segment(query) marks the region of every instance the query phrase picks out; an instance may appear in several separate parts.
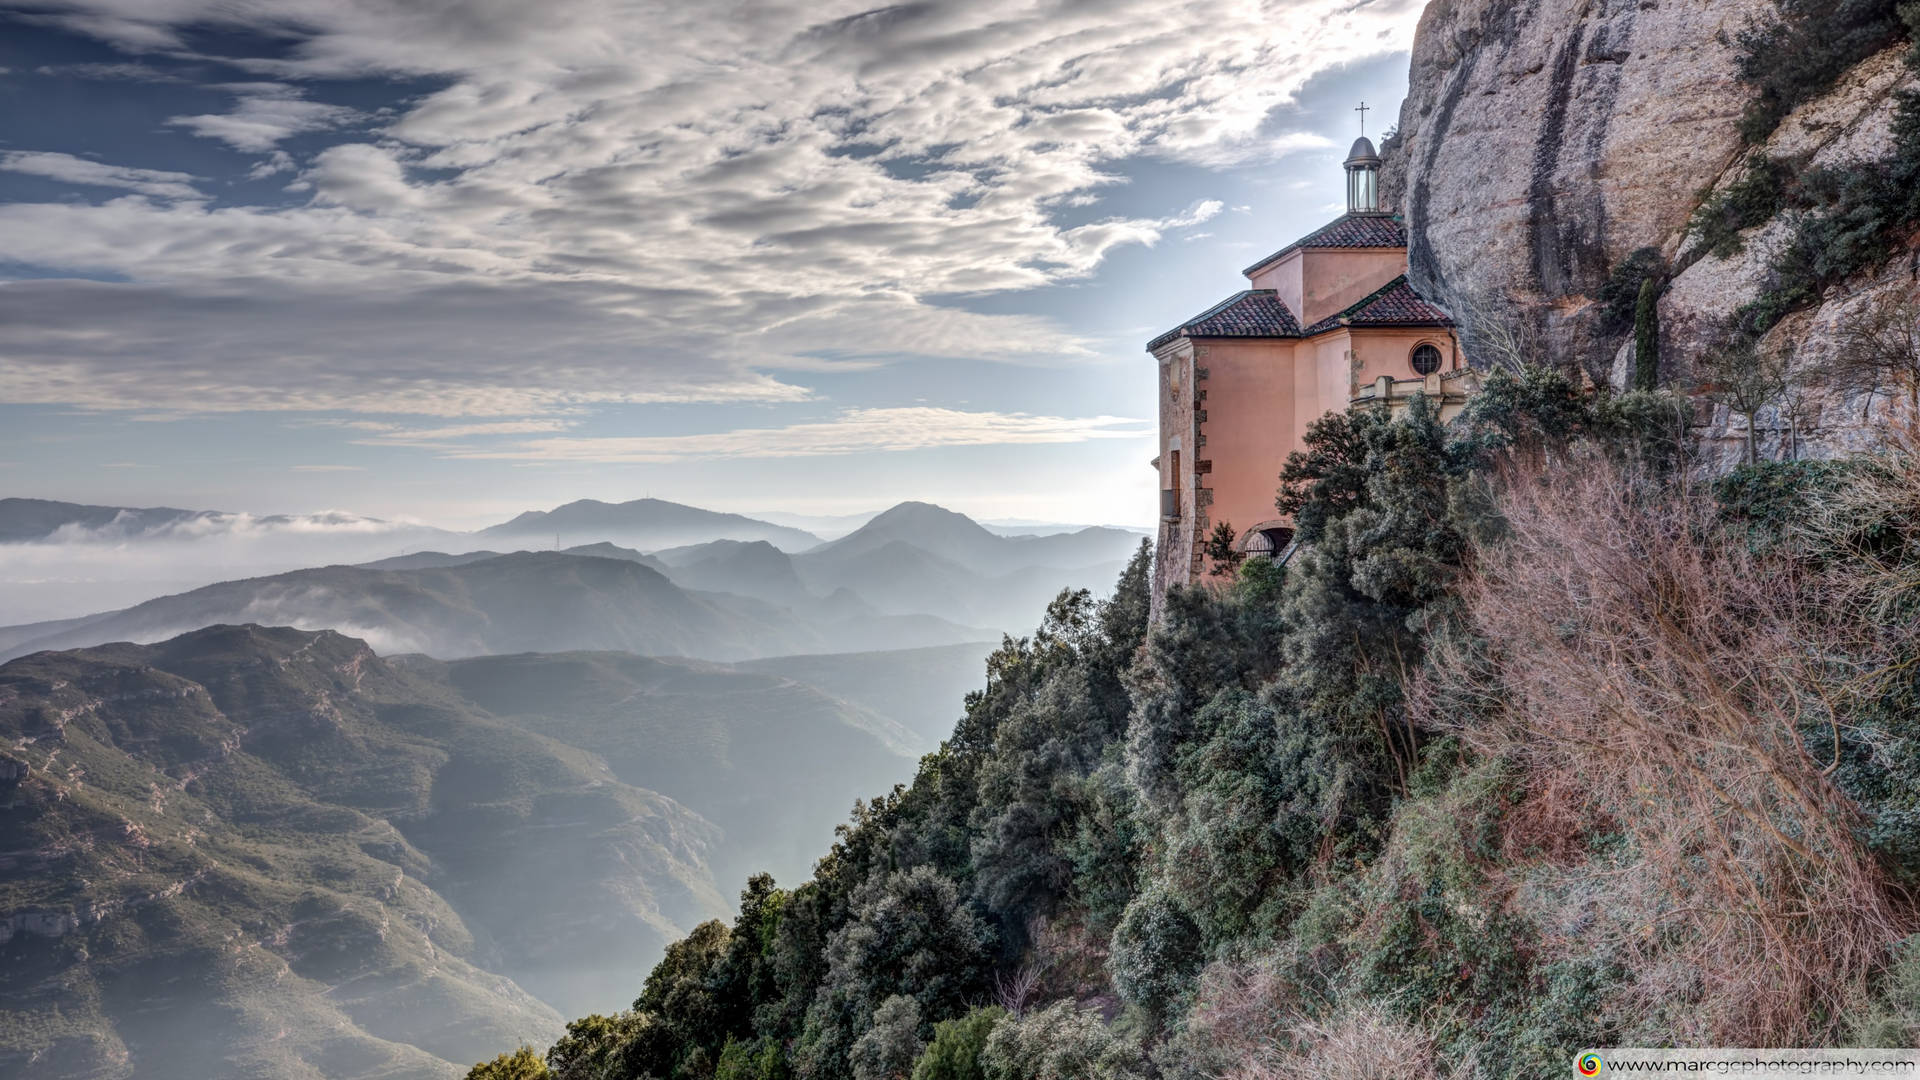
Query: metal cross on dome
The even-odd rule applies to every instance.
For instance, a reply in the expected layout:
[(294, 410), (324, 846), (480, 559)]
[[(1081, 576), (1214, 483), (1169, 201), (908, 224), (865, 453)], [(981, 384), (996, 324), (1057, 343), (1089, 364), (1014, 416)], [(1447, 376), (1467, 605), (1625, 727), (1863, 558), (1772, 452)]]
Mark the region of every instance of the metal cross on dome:
[(1365, 134), (1365, 115), (1370, 109), (1363, 100), (1355, 111), (1360, 112), (1360, 133), (1363, 138)]

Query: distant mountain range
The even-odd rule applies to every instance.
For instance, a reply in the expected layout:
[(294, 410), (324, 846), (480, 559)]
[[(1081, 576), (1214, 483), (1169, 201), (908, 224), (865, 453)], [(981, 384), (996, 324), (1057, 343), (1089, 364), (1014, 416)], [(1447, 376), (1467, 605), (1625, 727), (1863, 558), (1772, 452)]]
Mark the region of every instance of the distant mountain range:
[(335, 511), (301, 515), (251, 515), (220, 511), (152, 507), (142, 508), (88, 505), (42, 499), (0, 498), (0, 544), (69, 539), (135, 540), (170, 534), (191, 537), (239, 525), (257, 530), (292, 529), (355, 529), (396, 534), (415, 540), (427, 536), (459, 535), (424, 525), (388, 521)]
[(885, 511), (848, 536), (808, 551), (809, 557), (841, 559), (867, 554), (893, 542), (903, 543), (959, 565), (974, 573), (993, 577), (1032, 567), (1048, 566), (1065, 568), (1128, 558), (1142, 534), (1106, 527), (1092, 527), (1073, 532), (1042, 536), (1006, 536), (988, 530), (966, 516), (932, 504), (909, 501)]
[(902, 703), (897, 673), (912, 672), (943, 694), (979, 682), (982, 645), (875, 656), (762, 661), (745, 667), (604, 653), (492, 656), (446, 662), (415, 656), (381, 659), (362, 642), (331, 632), (218, 625), (155, 644), (42, 653), (0, 666), (0, 817), (9, 838), (0, 860), (0, 1014), (0, 1075), (57, 1078), (129, 1075), (162, 1080), (267, 1076), (453, 1077), (500, 1046), (552, 1040), (562, 1014), (619, 1009), (667, 942), (731, 907), (714, 883), (763, 867), (796, 881), (857, 797), (876, 795), (907, 773), (926, 737), (885, 711)]
[(0, 543), (23, 542), (44, 539), (63, 528), (74, 527), (97, 531), (114, 525), (131, 532), (143, 532), (203, 516), (209, 512), (162, 507), (141, 509), (88, 505), (27, 498), (0, 498)]
[[(102, 614), (0, 627), (0, 660), (42, 649), (70, 649), (120, 640), (157, 641), (207, 624), (252, 622), (336, 630), (368, 639), (381, 653), (422, 652), (445, 659), (507, 652), (606, 649), (727, 661), (763, 656), (945, 645), (1027, 631), (1062, 587), (1105, 589), (1141, 538), (1123, 529), (1096, 528), (1043, 536), (1002, 536), (932, 504), (908, 502), (879, 514), (845, 537), (791, 554), (769, 539), (713, 539), (646, 552), (602, 539), (557, 551), (423, 550), (349, 566), (324, 566), (217, 582)], [(622, 504), (573, 504), (532, 520), (602, 521), (614, 524), (653, 521), (657, 537), (704, 519), (714, 528), (764, 524), (653, 500)], [(108, 509), (37, 503), (74, 509), (64, 520), (99, 520)], [(58, 516), (37, 510), (40, 526)]]
[(715, 512), (657, 499), (646, 498), (613, 504), (586, 498), (545, 511), (528, 511), (504, 523), (479, 531), (475, 538), (553, 543), (557, 536), (561, 545), (607, 540), (648, 551), (720, 539), (763, 540), (785, 550), (796, 551), (819, 545), (820, 538), (810, 533), (734, 514)]
[(992, 633), (921, 614), (880, 613), (851, 596), (796, 612), (749, 596), (684, 589), (639, 556), (624, 558), (542, 551), (480, 557), (422, 555), (402, 558), (418, 564), (399, 569), (332, 566), (212, 585), (94, 617), (0, 630), (0, 660), (46, 649), (70, 649), (116, 641), (156, 641), (209, 624), (249, 622), (335, 630), (364, 638), (385, 654), (419, 652), (443, 658), (528, 651), (617, 650), (649, 655), (728, 660), (787, 654), (911, 647), (982, 640)]

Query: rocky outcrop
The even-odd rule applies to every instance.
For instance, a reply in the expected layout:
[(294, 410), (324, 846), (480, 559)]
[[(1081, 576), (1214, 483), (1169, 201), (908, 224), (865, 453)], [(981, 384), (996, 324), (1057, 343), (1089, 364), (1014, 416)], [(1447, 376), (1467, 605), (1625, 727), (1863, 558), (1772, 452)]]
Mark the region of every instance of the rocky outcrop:
[[(1738, 123), (1752, 92), (1737, 76), (1738, 32), (1776, 9), (1766, 0), (1433, 0), (1422, 17), (1398, 133), (1384, 146), (1383, 192), (1409, 221), (1411, 273), (1418, 288), (1468, 316), (1495, 309), (1520, 312), (1555, 356), (1576, 360), (1596, 379), (1623, 385), (1633, 362), (1626, 334), (1601, 335), (1595, 295), (1618, 263), (1640, 248), (1656, 248), (1677, 271), (1660, 302), (1663, 379), (1676, 389), (1693, 390), (1692, 361), (1724, 333), (1725, 318), (1764, 288), (1772, 255), (1793, 236), (1792, 210), (1748, 232), (1742, 252), (1724, 259), (1691, 250), (1687, 225), (1706, 194), (1742, 176), (1748, 153)], [(1914, 81), (1901, 59), (1904, 45), (1870, 57), (1784, 120), (1763, 150), (1800, 168), (1878, 160), (1890, 150), (1897, 91)], [(1811, 386), (1796, 399), (1755, 418), (1762, 451), (1826, 457), (1870, 444), (1885, 408), (1861, 394)], [(1810, 371), (1831, 351), (1835, 327), (1888, 291), (1916, 289), (1911, 239), (1900, 256), (1828, 292), (1819, 308), (1789, 316), (1762, 344), (1791, 352), (1795, 371)], [(1708, 465), (1721, 468), (1745, 453), (1747, 420), (1702, 400), (1700, 438)]]
[(1663, 247), (1685, 226), (1704, 188), (1742, 156), (1737, 124), (1750, 93), (1736, 78), (1732, 35), (1770, 5), (1761, 0), (1434, 0), (1422, 18), (1412, 60), (1410, 92), (1385, 155), (1383, 190), (1409, 223), (1411, 273), (1420, 291), (1462, 309), (1512, 298), (1539, 315), (1554, 344), (1597, 359), (1612, 353), (1593, 337), (1589, 297), (1605, 280), (1613, 265), (1641, 246)]
[(33, 934), (41, 937), (58, 938), (79, 927), (81, 921), (77, 915), (64, 912), (21, 912), (0, 918), (0, 945), (9, 942), (18, 934)]
[[(1813, 376), (1830, 363), (1847, 326), (1888, 296), (1920, 292), (1920, 251), (1908, 237), (1903, 252), (1869, 272), (1829, 290), (1817, 307), (1788, 316), (1763, 339), (1762, 348), (1784, 350), (1790, 357), (1796, 389), (1779, 404), (1762, 409), (1752, 420), (1757, 451), (1762, 457), (1830, 457), (1872, 448), (1887, 419), (1888, 399), (1864, 391), (1831, 385)], [(1880, 160), (1893, 150), (1892, 121), (1899, 91), (1916, 86), (1900, 46), (1884, 51), (1853, 68), (1826, 93), (1791, 113), (1760, 150), (1769, 158), (1803, 168), (1833, 168)], [(1773, 257), (1791, 240), (1795, 211), (1786, 211), (1743, 235), (1740, 252), (1723, 257), (1692, 251), (1684, 236), (1669, 237), (1664, 248), (1679, 268), (1661, 301), (1663, 354), (1681, 362), (1674, 374), (1683, 385), (1690, 381), (1683, 363), (1714, 342), (1724, 317), (1764, 289)], [(1749, 419), (1703, 402), (1699, 440), (1703, 464), (1720, 472), (1745, 458)], [(1722, 189), (1744, 172), (1738, 162), (1716, 180)]]

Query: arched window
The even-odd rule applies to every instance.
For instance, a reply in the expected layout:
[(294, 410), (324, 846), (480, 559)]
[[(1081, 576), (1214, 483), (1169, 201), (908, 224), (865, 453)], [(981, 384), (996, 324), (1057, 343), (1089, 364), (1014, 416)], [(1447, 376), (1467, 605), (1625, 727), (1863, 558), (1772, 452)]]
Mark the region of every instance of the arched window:
[(1413, 370), (1422, 377), (1428, 376), (1439, 370), (1443, 362), (1442, 352), (1434, 345), (1429, 343), (1422, 343), (1411, 352), (1410, 362)]

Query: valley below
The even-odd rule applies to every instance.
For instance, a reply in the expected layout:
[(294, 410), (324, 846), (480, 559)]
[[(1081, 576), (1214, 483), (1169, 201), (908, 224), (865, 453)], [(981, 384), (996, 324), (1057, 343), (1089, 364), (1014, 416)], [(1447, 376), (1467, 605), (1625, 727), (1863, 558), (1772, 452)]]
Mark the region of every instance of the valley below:
[[(893, 654), (803, 658), (838, 694), (778, 673), (788, 660), (753, 668), (616, 653), (523, 654), (442, 661), (416, 655), (382, 658), (363, 642), (329, 631), (218, 625), (161, 643), (38, 653), (0, 667), (0, 739), (5, 739), (4, 854), (0, 1076), (444, 1075), (503, 1042), (552, 1040), (562, 1015), (619, 1009), (667, 943), (732, 907), (722, 883), (762, 871), (797, 880), (853, 804), (908, 775), (928, 736), (885, 714), (892, 691), (872, 685)], [(961, 645), (900, 655), (898, 669), (979, 672), (985, 646)]]
[[(858, 801), (882, 797), (948, 736), (1002, 631), (1032, 624), (1062, 587), (1107, 586), (1139, 538), (1120, 529), (1003, 537), (939, 507), (906, 503), (833, 541), (743, 518), (648, 501), (564, 507), (479, 533), (414, 535), (409, 550), (350, 565), (319, 565), (209, 584), (103, 613), (0, 627), (0, 1078), (456, 1076), (501, 1045), (552, 1042), (566, 1016), (621, 1010), (668, 944), (731, 910), (738, 883), (757, 873), (803, 881)], [(0, 567), (19, 545), (110, 541), (136, 554), (227, 520), (221, 515), (0, 500)], [(538, 534), (568, 546), (516, 551), (512, 543)]]

